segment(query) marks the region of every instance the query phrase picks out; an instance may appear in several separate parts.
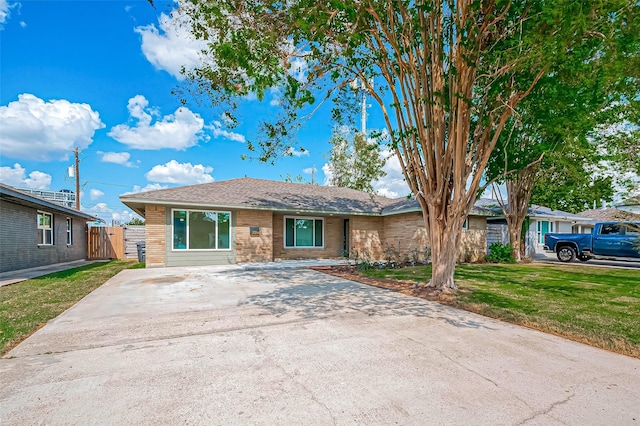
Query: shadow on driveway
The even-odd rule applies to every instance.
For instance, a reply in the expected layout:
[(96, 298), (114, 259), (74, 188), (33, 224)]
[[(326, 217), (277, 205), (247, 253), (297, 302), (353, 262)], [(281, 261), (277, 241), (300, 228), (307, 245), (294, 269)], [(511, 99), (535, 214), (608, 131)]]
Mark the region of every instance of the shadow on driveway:
[(270, 292), (253, 295), (239, 302), (239, 306), (246, 305), (257, 305), (277, 317), (291, 313), (304, 318), (320, 318), (332, 315), (357, 311), (370, 316), (402, 316), (425, 317), (441, 320), (456, 327), (467, 328), (479, 328), (492, 329), (485, 323), (481, 323), (470, 318), (459, 310), (422, 299), (383, 289), (343, 279), (318, 272), (306, 271), (299, 271), (293, 279), (290, 272), (275, 271), (262, 274), (263, 279), (289, 283)]

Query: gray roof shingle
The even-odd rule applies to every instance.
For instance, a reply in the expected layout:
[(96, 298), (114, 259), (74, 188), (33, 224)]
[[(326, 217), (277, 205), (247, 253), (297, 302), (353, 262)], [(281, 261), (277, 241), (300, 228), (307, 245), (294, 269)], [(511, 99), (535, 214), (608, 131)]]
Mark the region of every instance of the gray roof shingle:
[(637, 214), (630, 212), (613, 208), (607, 208), (603, 209), (586, 210), (578, 214), (581, 216), (591, 218), (600, 221), (636, 221), (640, 222), (640, 214)]
[[(215, 208), (273, 210), (313, 213), (380, 215), (395, 214), (421, 210), (417, 200), (404, 198), (392, 199), (347, 188), (314, 185), (249, 178), (239, 178), (224, 181), (121, 195), (121, 201), (142, 215), (146, 204), (185, 205), (216, 207)], [(496, 215), (490, 210), (478, 205), (472, 210), (472, 214), (483, 215)]]
[(123, 195), (119, 198), (127, 205), (134, 203), (185, 204), (234, 208), (315, 212), (362, 214), (380, 213), (388, 199), (347, 188), (304, 184), (248, 178), (239, 178), (224, 181)]

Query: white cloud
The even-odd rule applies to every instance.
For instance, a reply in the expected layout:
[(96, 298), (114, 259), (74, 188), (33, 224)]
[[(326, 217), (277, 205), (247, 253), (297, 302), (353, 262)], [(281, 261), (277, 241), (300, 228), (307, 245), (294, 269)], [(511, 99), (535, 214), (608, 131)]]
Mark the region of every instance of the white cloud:
[(214, 169), (208, 166), (204, 166), (200, 164), (193, 165), (190, 163), (179, 163), (175, 160), (172, 160), (163, 165), (156, 165), (145, 175), (149, 181), (156, 182), (180, 184), (196, 184), (213, 182), (214, 178), (210, 174)]
[(310, 155), (310, 152), (302, 147), (301, 151), (297, 151), (294, 147), (289, 147), (286, 152), (286, 155), (289, 155), (297, 157), (306, 156)]
[(150, 191), (169, 188), (169, 186), (160, 184), (158, 183), (151, 183), (153, 184), (149, 184), (144, 187), (142, 187), (138, 185), (134, 185), (132, 191), (126, 192), (120, 195), (128, 195), (133, 194)]
[(21, 4), (17, 2), (11, 4), (6, 0), (0, 0), (0, 30), (4, 29), (3, 28), (3, 24), (7, 22), (11, 15), (11, 9), (16, 7), (20, 8)]
[[(207, 141), (209, 137), (203, 133), (204, 121), (199, 114), (191, 112), (187, 107), (180, 107), (173, 113), (160, 118), (157, 110), (153, 108), (148, 108), (148, 100), (140, 94), (128, 100), (127, 108), (132, 119), (138, 120), (134, 127), (127, 124), (121, 124), (114, 126), (108, 134), (116, 140), (134, 149), (149, 150), (157, 150), (166, 148), (180, 150), (192, 147), (202, 140)], [(152, 123), (155, 115), (156, 121)]]
[(38, 171), (30, 172), (27, 178), (26, 171), (20, 164), (17, 163), (12, 167), (5, 166), (0, 168), (0, 181), (6, 184), (14, 187), (36, 189), (44, 190), (49, 189), (52, 178), (50, 174)]
[(187, 25), (180, 25), (178, 15), (174, 13), (170, 16), (163, 14), (159, 17), (158, 28), (154, 25), (136, 27), (134, 31), (141, 35), (142, 41), (142, 51), (146, 58), (156, 69), (165, 71), (179, 79), (184, 78), (181, 73), (182, 66), (188, 70), (196, 67), (200, 62), (200, 52), (208, 46), (205, 41), (195, 39), (190, 33)]
[(129, 161), (130, 153), (126, 152), (97, 152), (102, 155), (101, 162), (113, 163), (123, 165), (128, 167), (132, 167), (134, 165)]
[(119, 211), (113, 209), (106, 203), (102, 202), (94, 205), (86, 209), (83, 209), (83, 211), (94, 216), (98, 217), (103, 220), (107, 225), (116, 224), (123, 224), (128, 222), (135, 217), (139, 217), (138, 215), (127, 210)]
[(215, 138), (221, 137), (225, 139), (242, 143), (246, 142), (245, 136), (241, 134), (222, 129), (222, 123), (218, 121), (214, 121), (211, 125), (205, 126), (206, 129), (210, 130)]
[(104, 195), (104, 192), (101, 191), (97, 189), (91, 189), (90, 192), (90, 199), (95, 201), (96, 200), (100, 198)]
[(310, 167), (302, 170), (304, 174), (312, 174), (318, 171), (317, 170), (315, 167)]
[(391, 198), (405, 197), (411, 192), (404, 178), (399, 160), (396, 155), (387, 150), (383, 150), (382, 156), (387, 159), (383, 169), (387, 175), (373, 183), (374, 190), (377, 194)]
[(20, 21), (19, 24), (21, 27), (22, 28), (26, 28), (27, 26), (26, 22), (22, 21)]
[(98, 112), (92, 110), (89, 104), (72, 103), (66, 100), (51, 100), (47, 102), (31, 94), (24, 93), (18, 96), (18, 100), (10, 103), (6, 106), (0, 106), (0, 138), (2, 142), (2, 152), (3, 156), (41, 161), (48, 161), (53, 158), (66, 160), (75, 147), (81, 150), (87, 148), (92, 142), (96, 130), (106, 127), (101, 121)]

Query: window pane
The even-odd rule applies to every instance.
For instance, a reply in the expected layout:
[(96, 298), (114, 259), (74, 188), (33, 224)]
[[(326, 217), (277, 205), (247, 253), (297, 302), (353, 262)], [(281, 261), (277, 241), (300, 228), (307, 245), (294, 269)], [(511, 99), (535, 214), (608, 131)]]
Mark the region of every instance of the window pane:
[(226, 249), (230, 248), (230, 213), (218, 213), (218, 249)]
[(186, 249), (187, 235), (186, 211), (173, 211), (173, 230), (174, 234), (173, 239), (173, 249)]
[(44, 244), (49, 245), (53, 244), (52, 237), (52, 230), (50, 229), (45, 229), (44, 232), (44, 240), (45, 238)]
[(288, 247), (294, 247), (294, 219), (290, 218), (286, 218), (285, 229), (285, 246)]
[(189, 249), (214, 249), (216, 242), (216, 224), (217, 218), (215, 213), (211, 212), (207, 212), (189, 211), (188, 219)]
[(297, 219), (296, 218), (295, 245), (298, 247), (313, 247), (313, 220)]
[(321, 220), (315, 220), (315, 246), (320, 248), (323, 244), (323, 221)]
[(601, 234), (606, 235), (618, 235), (620, 232), (620, 227), (617, 225), (610, 224), (608, 225), (603, 225), (601, 229)]
[(67, 245), (71, 245), (72, 243), (72, 220), (71, 218), (67, 218), (66, 222), (67, 224)]

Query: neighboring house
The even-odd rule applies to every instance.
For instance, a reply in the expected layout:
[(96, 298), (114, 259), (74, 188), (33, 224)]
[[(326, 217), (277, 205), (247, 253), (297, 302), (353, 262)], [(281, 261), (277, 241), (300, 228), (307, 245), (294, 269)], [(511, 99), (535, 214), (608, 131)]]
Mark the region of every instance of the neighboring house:
[(612, 222), (616, 221), (625, 222), (640, 222), (640, 214), (614, 208), (605, 208), (599, 209), (587, 210), (583, 212), (579, 213), (579, 215), (584, 217), (593, 219), (597, 222)]
[[(124, 195), (119, 198), (126, 205), (145, 218), (146, 230), (146, 263), (148, 267), (226, 264), (293, 259), (338, 258), (348, 252), (352, 255), (366, 256), (372, 260), (384, 260), (388, 250), (398, 251), (402, 259), (414, 252), (422, 253), (429, 242), (420, 207), (416, 200), (386, 198), (344, 188), (245, 178)], [(478, 208), (472, 211), (465, 225), (460, 244), (460, 260), (478, 260), (485, 257), (486, 216), (494, 214), (490, 211)]]
[(92, 216), (21, 191), (4, 184), (0, 184), (0, 272), (4, 272), (78, 260), (86, 259), (86, 238), (87, 222), (98, 220)]
[[(558, 210), (554, 210), (543, 206), (533, 205), (528, 209), (527, 218), (524, 224), (525, 232), (523, 242), (525, 245), (525, 255), (529, 257), (533, 257), (537, 254), (544, 254), (544, 235), (547, 233), (590, 233), (593, 228), (594, 219)], [(508, 234), (506, 231), (506, 222), (504, 218), (488, 218), (488, 226), (492, 235), (498, 229), (502, 230), (503, 243), (508, 243)], [(493, 209), (497, 213), (502, 214), (499, 206)], [(490, 208), (487, 201), (483, 199), (485, 208)]]
[(618, 204), (616, 206), (617, 209), (633, 213), (640, 214), (640, 195), (636, 195), (636, 196), (629, 198)]

